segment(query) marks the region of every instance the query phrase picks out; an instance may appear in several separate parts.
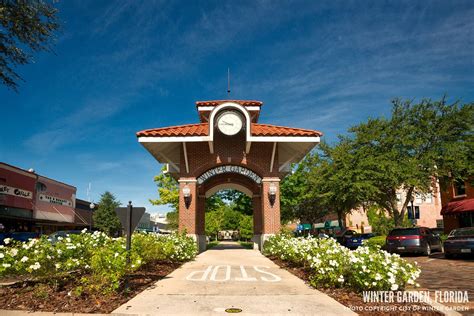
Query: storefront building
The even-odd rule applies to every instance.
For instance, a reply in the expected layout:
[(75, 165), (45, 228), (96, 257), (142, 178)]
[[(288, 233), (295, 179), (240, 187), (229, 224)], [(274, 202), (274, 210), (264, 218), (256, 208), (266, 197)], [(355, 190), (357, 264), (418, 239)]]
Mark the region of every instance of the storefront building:
[(0, 221), (5, 231), (32, 231), (34, 224), (33, 216), (34, 212), (34, 206), (36, 198), (35, 192), (36, 180), (36, 174), (19, 168), (2, 163), (0, 163)]
[(37, 174), (32, 170), (26, 170), (0, 162), (0, 226), (4, 232), (37, 232), (41, 234), (48, 234), (60, 230), (72, 230), (81, 229), (85, 227), (91, 227), (92, 213), (89, 206), (85, 207), (85, 201), (81, 201), (81, 206), (76, 210), (76, 187)]
[[(431, 192), (423, 194), (416, 192), (413, 202), (413, 207), (416, 212), (411, 213), (411, 201), (409, 204), (409, 210), (406, 210), (413, 216), (408, 216), (413, 225), (422, 227), (435, 228), (443, 228), (443, 218), (440, 213), (441, 209), (441, 197), (439, 185), (437, 181), (433, 181)], [(329, 214), (313, 224), (313, 229), (318, 230), (328, 230), (332, 233), (339, 233), (344, 228), (353, 230), (362, 233), (370, 233), (374, 231), (370, 224), (366, 212), (363, 208), (353, 209), (353, 210), (342, 219), (343, 224), (343, 228), (339, 226), (337, 214)], [(400, 188), (397, 192), (397, 205), (400, 211), (406, 198), (406, 192)]]
[(445, 189), (441, 191), (441, 197), (443, 208), (442, 206), (441, 214), (444, 220), (444, 231), (447, 233), (456, 228), (467, 227), (474, 227), (474, 188), (472, 185), (472, 178), (465, 181), (461, 181), (450, 179), (446, 181), (447, 184)]

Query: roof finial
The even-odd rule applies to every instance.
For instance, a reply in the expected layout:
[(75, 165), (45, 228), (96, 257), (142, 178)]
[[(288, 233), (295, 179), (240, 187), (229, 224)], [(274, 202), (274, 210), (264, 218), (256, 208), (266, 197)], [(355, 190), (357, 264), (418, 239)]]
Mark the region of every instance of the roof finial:
[(228, 66), (228, 90), (227, 88), (228, 97), (230, 97), (230, 91), (231, 93), (230, 86), (230, 69)]

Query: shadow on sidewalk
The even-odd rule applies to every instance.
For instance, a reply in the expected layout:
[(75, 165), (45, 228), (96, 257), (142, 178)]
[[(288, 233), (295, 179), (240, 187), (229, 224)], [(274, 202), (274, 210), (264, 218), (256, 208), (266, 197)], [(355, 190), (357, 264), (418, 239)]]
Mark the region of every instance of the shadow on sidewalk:
[(237, 242), (227, 241), (222, 241), (217, 245), (206, 251), (221, 250), (225, 250), (242, 249), (246, 249)]

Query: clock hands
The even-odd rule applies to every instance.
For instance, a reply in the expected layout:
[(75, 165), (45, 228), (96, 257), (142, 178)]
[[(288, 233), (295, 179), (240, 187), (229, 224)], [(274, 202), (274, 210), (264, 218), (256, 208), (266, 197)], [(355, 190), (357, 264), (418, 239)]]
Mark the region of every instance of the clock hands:
[(222, 125), (226, 125), (233, 126), (234, 124), (223, 121), (222, 121), (218, 124)]

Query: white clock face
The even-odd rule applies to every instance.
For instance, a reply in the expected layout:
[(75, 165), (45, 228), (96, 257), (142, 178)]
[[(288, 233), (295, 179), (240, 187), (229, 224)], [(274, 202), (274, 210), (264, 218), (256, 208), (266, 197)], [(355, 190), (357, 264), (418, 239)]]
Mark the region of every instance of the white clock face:
[(234, 112), (226, 112), (219, 116), (217, 123), (218, 128), (222, 133), (226, 135), (231, 136), (236, 134), (242, 129), (243, 123), (241, 116), (237, 114)]

